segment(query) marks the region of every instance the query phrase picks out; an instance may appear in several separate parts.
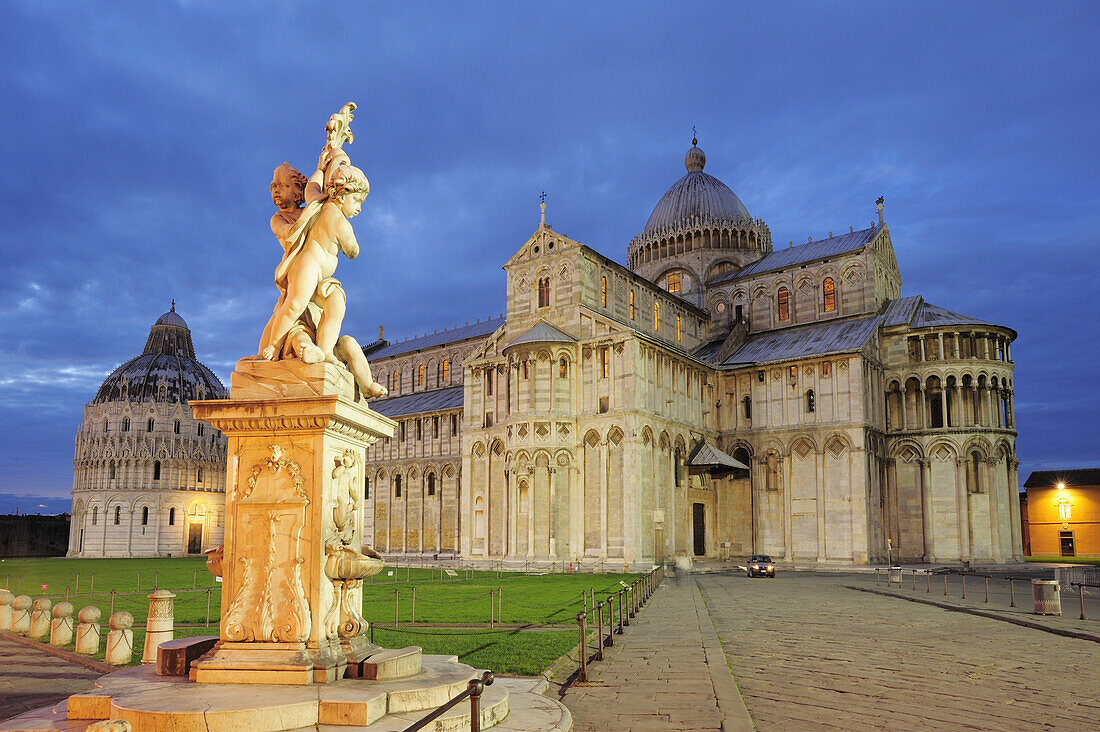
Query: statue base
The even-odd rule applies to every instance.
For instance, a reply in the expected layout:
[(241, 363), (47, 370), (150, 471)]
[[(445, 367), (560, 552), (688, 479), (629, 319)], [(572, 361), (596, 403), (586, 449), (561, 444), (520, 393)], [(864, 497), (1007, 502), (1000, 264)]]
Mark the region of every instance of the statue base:
[(192, 680), (203, 683), (303, 685), (334, 682), (344, 677), (349, 662), (358, 665), (371, 653), (367, 624), (362, 617), (362, 579), (379, 571), (384, 563), (362, 546), (364, 449), (380, 438), (393, 436), (395, 422), (370, 410), (347, 369), (327, 363), (309, 364), (299, 361), (268, 361), (252, 358), (239, 361), (232, 376), (230, 400), (191, 402), (196, 418), (208, 422), (228, 436), (228, 451), (220, 638), (214, 649), (192, 664)]

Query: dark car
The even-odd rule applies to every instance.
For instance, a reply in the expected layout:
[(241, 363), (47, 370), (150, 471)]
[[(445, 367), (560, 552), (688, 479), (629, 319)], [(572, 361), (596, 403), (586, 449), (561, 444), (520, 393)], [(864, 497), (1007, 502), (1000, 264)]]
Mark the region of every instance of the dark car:
[(752, 555), (749, 561), (747, 569), (747, 573), (749, 577), (763, 576), (775, 578), (775, 566), (772, 558), (768, 555)]

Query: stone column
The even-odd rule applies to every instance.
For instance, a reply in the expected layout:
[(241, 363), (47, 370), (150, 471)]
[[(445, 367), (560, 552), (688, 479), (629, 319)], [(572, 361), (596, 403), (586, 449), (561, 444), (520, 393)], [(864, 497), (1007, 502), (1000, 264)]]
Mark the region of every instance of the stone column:
[[(157, 660), (157, 649), (161, 642), (173, 640), (174, 636), (174, 616), (173, 601), (176, 596), (167, 590), (157, 590), (147, 596), (150, 601), (144, 647), (141, 664), (155, 664)], [(111, 616), (110, 622), (113, 622), (116, 614)], [(110, 638), (107, 645), (110, 647)], [(223, 568), (225, 567), (223, 556)], [(132, 616), (130, 620), (132, 626)]]
[(885, 463), (886, 470), (884, 491), (886, 496), (883, 502), (885, 506), (884, 529), (888, 542), (884, 541), (888, 561), (892, 561), (890, 546), (900, 551), (900, 528), (898, 518), (899, 507), (898, 502), (896, 458), (886, 458)]
[(942, 384), (939, 393), (941, 404), (941, 426), (946, 429), (949, 425), (949, 424), (946, 386)]
[(10, 630), (14, 633), (26, 636), (29, 635), (31, 627), (31, 610), (33, 603), (32, 597), (24, 595), (19, 595), (14, 598), (12, 605), (12, 616)]
[(129, 664), (133, 654), (133, 616), (130, 612), (120, 611), (111, 615), (109, 619), (110, 630), (107, 639), (105, 659), (108, 664), (122, 666)]
[(29, 637), (42, 641), (46, 640), (49, 636), (52, 601), (46, 598), (39, 598), (33, 602), (33, 610), (30, 619)]
[(230, 400), (191, 401), (196, 418), (207, 421), (228, 436), (228, 453), (220, 639), (214, 650), (192, 666), (197, 682), (307, 684), (340, 680), (350, 659), (361, 661), (369, 654), (365, 625), (357, 609), (362, 607), (361, 579), (381, 570), (381, 562), (362, 553), (361, 522), (345, 518), (362, 514), (362, 470), (366, 447), (381, 437), (392, 437), (396, 423), (370, 410), (364, 401), (356, 400), (351, 372), (330, 364), (241, 359), (232, 375)]
[(59, 647), (67, 646), (73, 640), (73, 623), (72, 616), (75, 609), (71, 603), (63, 601), (54, 606), (52, 611), (53, 619), (51, 623), (49, 644)]
[(85, 655), (96, 655), (99, 649), (100, 637), (100, 628), (99, 621), (101, 617), (101, 611), (96, 606), (86, 606), (79, 611), (78, 616), (79, 622), (76, 633), (76, 652)]
[(1008, 483), (1012, 549), (1012, 559), (1018, 562), (1024, 562), (1022, 547), (1022, 531), (1020, 511), (1018, 473), (1019, 460), (1008, 456)]
[(10, 630), (12, 626), (12, 604), (14, 600), (14, 595), (6, 589), (0, 589), (0, 630)]
[(966, 482), (966, 459), (961, 457), (956, 460), (957, 467), (956, 472), (956, 489), (959, 547), (959, 561), (966, 561), (970, 560), (970, 532), (969, 515), (970, 511), (969, 500), (969, 494)]
[(924, 545), (924, 561), (930, 563), (936, 561), (934, 533), (932, 489), (931, 482), (931, 461), (927, 458), (918, 458), (920, 469), (922, 505), (922, 529)]

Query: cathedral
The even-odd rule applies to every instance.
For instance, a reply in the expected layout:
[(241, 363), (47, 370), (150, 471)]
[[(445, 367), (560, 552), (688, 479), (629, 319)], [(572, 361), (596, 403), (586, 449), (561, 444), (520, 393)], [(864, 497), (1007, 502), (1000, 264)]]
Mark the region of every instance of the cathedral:
[(371, 407), (399, 422), (395, 438), (374, 444), (367, 453), (365, 539), (389, 558), (458, 558), (514, 565), (644, 566), (678, 554), (726, 559), (764, 552), (786, 562), (857, 564), (873, 562), (1009, 562), (1022, 560), (1013, 398), (1012, 329), (960, 314), (901, 292), (901, 278), (881, 203), (872, 226), (776, 249), (770, 231), (723, 182), (704, 172), (705, 155), (695, 140), (685, 156), (686, 173), (660, 198), (640, 233), (627, 245), (626, 267), (551, 228), (544, 220), (507, 262), (506, 314), (493, 319), (391, 344), (382, 339), (364, 347), (376, 376), (391, 392)]
[(196, 555), (222, 543), (226, 472), (226, 438), (208, 425), (193, 419), (189, 400), (228, 398), (228, 392), (212, 371), (196, 360), (190, 329), (172, 305), (151, 327), (143, 352), (120, 366), (106, 378), (84, 411), (84, 417), (76, 435), (72, 512), (68, 557), (143, 557)]

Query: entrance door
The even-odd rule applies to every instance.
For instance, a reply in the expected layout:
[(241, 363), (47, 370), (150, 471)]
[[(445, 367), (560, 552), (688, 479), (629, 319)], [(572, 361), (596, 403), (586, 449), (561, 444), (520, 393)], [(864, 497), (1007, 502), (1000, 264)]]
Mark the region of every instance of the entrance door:
[(1063, 531), (1059, 533), (1061, 556), (1071, 557), (1075, 555), (1074, 535), (1072, 531)]
[(705, 505), (701, 503), (693, 503), (693, 528), (694, 550), (695, 556), (704, 556), (706, 552), (705, 520)]
[(201, 553), (202, 537), (202, 523), (190, 523), (188, 527), (188, 531), (187, 554), (197, 554)]

